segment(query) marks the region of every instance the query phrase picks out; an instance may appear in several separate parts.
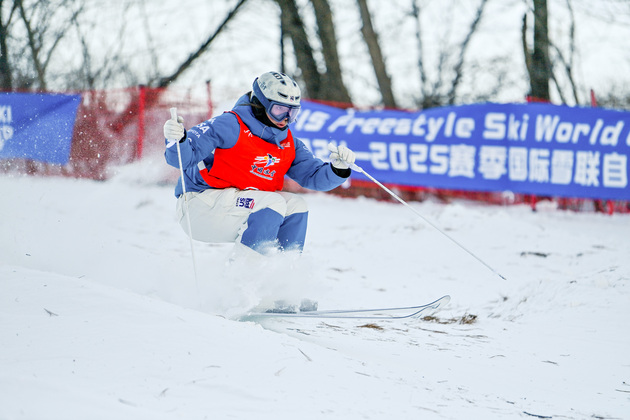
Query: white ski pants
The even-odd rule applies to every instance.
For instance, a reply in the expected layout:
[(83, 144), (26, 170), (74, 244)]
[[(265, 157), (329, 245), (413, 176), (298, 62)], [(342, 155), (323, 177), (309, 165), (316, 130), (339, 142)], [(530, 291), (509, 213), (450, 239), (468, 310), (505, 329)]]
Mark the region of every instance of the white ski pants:
[(232, 242), (240, 242), (254, 249), (266, 242), (278, 241), (280, 246), (303, 248), (308, 210), (305, 200), (300, 195), (284, 192), (271, 192), (252, 190), (240, 190), (233, 188), (225, 189), (209, 189), (202, 192), (186, 192), (187, 205), (183, 194), (177, 201), (177, 217), (182, 228), (188, 234), (188, 222), (186, 216), (187, 207), (189, 212), (192, 238), (200, 241), (213, 243)]

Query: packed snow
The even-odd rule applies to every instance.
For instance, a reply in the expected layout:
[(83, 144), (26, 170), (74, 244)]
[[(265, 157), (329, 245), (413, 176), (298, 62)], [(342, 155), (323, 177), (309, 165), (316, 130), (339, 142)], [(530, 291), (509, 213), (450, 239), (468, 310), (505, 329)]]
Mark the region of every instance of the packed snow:
[[(305, 253), (260, 257), (233, 254), (233, 245), (194, 243), (194, 263), (189, 240), (175, 220), (172, 176), (159, 159), (149, 160), (116, 169), (108, 181), (14, 175), (0, 175), (0, 419), (313, 419), (463, 419), (584, 418), (625, 419), (630, 418), (630, 215), (565, 212), (543, 202), (535, 213), (526, 205), (498, 206), (469, 202), (411, 202), (412, 207), (491, 267), (491, 271), (403, 205), (364, 198), (350, 199), (323, 193), (305, 194), (311, 210)], [(426, 303), (449, 293), (450, 304), (421, 319), (385, 321), (290, 319), (238, 320), (251, 308), (281, 298), (318, 300), (320, 309), (402, 306)]]

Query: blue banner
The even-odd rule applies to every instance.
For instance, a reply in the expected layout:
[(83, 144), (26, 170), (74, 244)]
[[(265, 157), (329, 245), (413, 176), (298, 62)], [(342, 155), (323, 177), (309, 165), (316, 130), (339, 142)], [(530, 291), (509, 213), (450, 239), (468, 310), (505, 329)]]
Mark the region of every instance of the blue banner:
[[(324, 159), (329, 155), (326, 146), (331, 141), (348, 146), (357, 153), (357, 164), (381, 182), (403, 185), (479, 191), (505, 191), (546, 196), (630, 200), (628, 161), (630, 153), (630, 113), (598, 108), (585, 108), (539, 104), (480, 104), (430, 109), (422, 112), (411, 112), (395, 110), (371, 111), (344, 110), (304, 100), (299, 118), (292, 128), (293, 134), (305, 142), (318, 157)], [(362, 174), (354, 173), (356, 179), (367, 179)]]
[(43, 94), (15, 93), (0, 93), (0, 159), (18, 158), (35, 160), (50, 163), (64, 165), (69, 161), (71, 144), (77, 109), (81, 101), (81, 95)]

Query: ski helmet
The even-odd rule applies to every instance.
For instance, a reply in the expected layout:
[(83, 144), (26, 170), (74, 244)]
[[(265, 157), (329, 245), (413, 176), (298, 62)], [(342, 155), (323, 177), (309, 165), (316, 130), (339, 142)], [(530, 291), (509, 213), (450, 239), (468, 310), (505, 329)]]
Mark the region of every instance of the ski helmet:
[(274, 120), (278, 122), (288, 118), (290, 123), (295, 121), (300, 109), (301, 90), (295, 81), (285, 74), (277, 72), (267, 72), (256, 78), (253, 84), (253, 90), (254, 94), (264, 107), (267, 113)]

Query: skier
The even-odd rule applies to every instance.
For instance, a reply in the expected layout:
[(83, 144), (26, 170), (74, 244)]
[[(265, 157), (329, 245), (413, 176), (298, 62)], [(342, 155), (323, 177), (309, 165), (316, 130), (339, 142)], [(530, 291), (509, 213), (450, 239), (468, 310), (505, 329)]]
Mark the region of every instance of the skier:
[[(285, 174), (304, 188), (321, 191), (328, 191), (342, 184), (351, 174), (350, 167), (355, 160), (355, 154), (345, 146), (338, 146), (330, 155), (331, 163), (325, 163), (310, 152), (299, 139), (293, 137), (289, 125), (295, 121), (300, 110), (301, 91), (297, 83), (284, 73), (268, 72), (253, 80), (253, 89), (239, 98), (232, 110), (197, 125), (186, 132), (180, 116), (177, 121), (170, 119), (163, 125), (166, 142), (165, 160), (172, 166), (179, 168), (178, 150), (175, 146), (179, 140), (183, 172), (175, 188), (178, 220), (183, 229), (188, 233), (187, 211), (190, 217), (190, 234), (193, 239), (209, 243), (232, 242), (244, 245), (261, 254), (277, 249), (302, 251), (306, 237), (308, 209), (305, 200), (299, 195), (281, 191)], [(185, 182), (186, 198), (181, 183)]]

